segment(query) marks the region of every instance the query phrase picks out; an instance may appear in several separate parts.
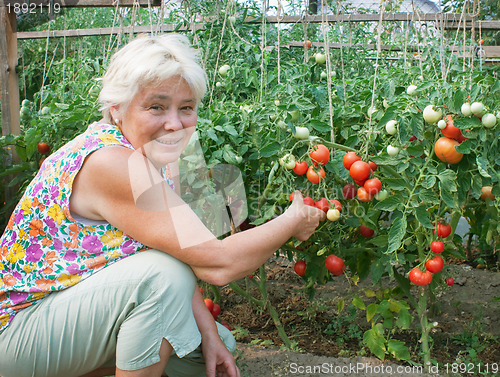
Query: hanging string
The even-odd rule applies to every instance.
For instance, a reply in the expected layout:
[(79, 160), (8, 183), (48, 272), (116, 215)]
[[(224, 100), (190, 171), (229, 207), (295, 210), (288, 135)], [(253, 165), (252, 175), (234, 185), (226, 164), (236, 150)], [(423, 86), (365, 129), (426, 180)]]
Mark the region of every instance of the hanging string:
[[(377, 43), (376, 48), (375, 69), (373, 83), (371, 103), (370, 107), (373, 108), (375, 100), (375, 93), (378, 71), (380, 54), (381, 52), (381, 44), (382, 24), (384, 13), (386, 2), (386, 0), (383, 0), (380, 7), (380, 11), (379, 20), (377, 28)], [(368, 115), (369, 115), (369, 128), (368, 133), (370, 136), (372, 132), (372, 111), (370, 111)]]
[[(460, 16), (459, 23), (457, 27), (457, 30), (454, 41), (453, 40), (452, 46), (456, 46), (456, 45), (460, 31), (460, 25), (466, 21), (464, 21), (465, 5), (462, 9), (462, 12)], [(453, 60), (451, 54), (450, 56), (448, 66), (445, 73), (444, 78), (445, 82), (447, 78), (450, 71), (452, 60)], [(465, 60), (465, 54), (464, 56), (464, 62)], [(457, 54), (458, 52), (458, 47), (457, 49)]]
[(224, 12), (224, 16), (221, 34), (219, 42), (219, 45), (217, 53), (216, 61), (212, 83), (210, 93), (210, 97), (208, 107), (210, 108), (213, 98), (213, 94), (215, 87), (216, 78), (218, 67), (218, 66), (220, 59), (220, 55), (222, 47), (224, 33), (225, 33), (227, 18), (228, 9), (229, 5), (229, 1), (226, 7), (226, 11)]
[[(341, 65), (342, 77), (344, 104), (347, 104), (346, 88), (345, 73), (343, 50), (342, 37), (340, 37), (340, 45)], [(337, 0), (337, 6), (336, 13), (337, 17), (340, 14), (341, 4), (340, 0)], [(341, 23), (340, 28), (343, 29), (344, 23), (344, 12), (342, 12), (341, 19)], [(338, 33), (342, 36), (344, 34), (342, 33)]]
[(280, 24), (284, 16), (284, 11), (281, 0), (278, 0), (277, 17), (277, 45), (278, 43), (277, 49), (278, 59), (277, 57), (278, 78), (278, 84), (281, 84), (281, 64), (280, 49), (281, 45), (280, 38), (281, 30), (281, 26)]
[(331, 76), (332, 68), (330, 52), (329, 30), (330, 30), (329, 24), (326, 18), (328, 13), (326, 11), (327, 7), (326, 0), (322, 0), (322, 5), (321, 16), (322, 18), (321, 23), (325, 48), (326, 61), (327, 71), (327, 85), (329, 102), (329, 106), (330, 136), (332, 142), (335, 142), (335, 134), (333, 124), (333, 111), (332, 80)]
[(259, 102), (261, 102), (263, 98), (264, 86), (265, 69), (264, 68), (264, 54), (267, 43), (266, 25), (267, 17), (268, 4), (267, 3), (268, 0), (262, 0), (262, 27), (261, 50), (261, 61), (260, 68), (261, 72), (260, 83), (260, 89)]

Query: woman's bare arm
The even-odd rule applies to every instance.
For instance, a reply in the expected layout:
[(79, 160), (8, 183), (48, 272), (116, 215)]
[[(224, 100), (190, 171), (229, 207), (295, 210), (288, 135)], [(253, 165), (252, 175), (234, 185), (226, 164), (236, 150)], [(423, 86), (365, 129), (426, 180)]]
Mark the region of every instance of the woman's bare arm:
[(88, 218), (106, 221), (147, 246), (163, 251), (188, 264), (199, 278), (213, 284), (222, 285), (242, 277), (253, 271), (262, 264), (282, 245), (292, 236), (305, 241), (313, 232), (325, 215), (323, 211), (304, 205), (299, 194), (291, 205), (282, 215), (271, 221), (255, 228), (229, 236), (223, 240), (218, 240), (205, 226), (196, 215), (166, 183), (158, 183), (137, 197), (136, 183), (142, 184), (149, 179), (158, 182), (159, 173), (137, 165), (129, 171), (129, 160), (134, 152), (123, 147), (107, 147), (99, 150), (88, 156), (74, 183), (71, 201), (71, 211)]

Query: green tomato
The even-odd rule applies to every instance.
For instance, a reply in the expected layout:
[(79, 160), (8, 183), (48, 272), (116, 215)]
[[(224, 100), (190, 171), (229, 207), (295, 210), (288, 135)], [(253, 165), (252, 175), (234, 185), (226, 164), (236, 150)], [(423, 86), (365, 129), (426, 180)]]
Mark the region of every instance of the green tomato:
[(295, 168), (295, 157), (291, 154), (285, 154), (279, 161), (280, 165), (284, 167), (288, 170), (291, 170)]
[(316, 53), (315, 56), (315, 60), (317, 64), (325, 64), (326, 60), (326, 55), (325, 55), (321, 53)]
[(326, 216), (328, 220), (333, 222), (338, 220), (340, 217), (340, 212), (339, 210), (335, 208), (332, 208), (328, 210)]
[(376, 200), (381, 201), (387, 198), (388, 197), (388, 193), (387, 190), (381, 190), (374, 196)]
[(417, 86), (412, 84), (407, 87), (406, 92), (408, 95), (412, 96), (416, 95)]
[(481, 120), (483, 125), (487, 128), (493, 128), (495, 125), (497, 121), (497, 120), (494, 114), (488, 113), (484, 115), (483, 115)]
[(391, 120), (387, 122), (385, 128), (387, 133), (391, 135), (395, 135), (397, 132), (397, 127), (396, 129), (398, 122), (394, 120)]
[(393, 145), (388, 145), (387, 148), (387, 152), (390, 156), (395, 157), (399, 152), (399, 148), (397, 147), (391, 146)]
[(478, 116), (482, 116), (485, 110), (484, 105), (480, 102), (475, 102), (471, 104), (471, 110), (474, 115)]
[(303, 140), (304, 139), (308, 139), (310, 134), (309, 130), (307, 127), (303, 127), (297, 126), (296, 128), (295, 126), (295, 131), (296, 131), (294, 136), (295, 138)]
[(472, 112), (471, 105), (468, 101), (461, 106), (461, 111), (464, 116), (468, 116), (472, 115)]
[(41, 109), (41, 114), (43, 115), (47, 115), (51, 113), (51, 111), (49, 107), (46, 106)]
[(230, 68), (231, 67), (227, 64), (224, 65), (219, 68), (219, 74), (223, 77), (225, 77), (227, 74)]
[(426, 122), (431, 124), (435, 123), (440, 119), (442, 118), (442, 110), (439, 108), (435, 109), (434, 105), (429, 105), (427, 106), (426, 106), (423, 112), (423, 117)]
[(300, 117), (300, 112), (297, 110), (292, 110), (294, 111), (290, 111), (291, 119), (291, 121), (295, 123), (298, 122), (298, 121)]

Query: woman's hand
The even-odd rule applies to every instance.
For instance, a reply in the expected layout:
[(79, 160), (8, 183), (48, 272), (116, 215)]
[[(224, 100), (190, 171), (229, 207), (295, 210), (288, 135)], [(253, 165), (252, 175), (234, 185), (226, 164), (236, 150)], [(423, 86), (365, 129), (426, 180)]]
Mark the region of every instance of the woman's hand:
[(326, 216), (325, 212), (314, 207), (304, 204), (302, 194), (298, 191), (294, 191), (294, 198), (292, 203), (285, 213), (286, 214), (293, 217), (297, 217), (301, 219), (297, 224), (292, 235), (298, 240), (303, 241), (307, 240), (312, 235), (319, 224), (319, 222), (325, 220)]
[(227, 349), (217, 333), (217, 336), (212, 338), (202, 338), (202, 350), (206, 366), (206, 377), (240, 377), (240, 373), (233, 356)]

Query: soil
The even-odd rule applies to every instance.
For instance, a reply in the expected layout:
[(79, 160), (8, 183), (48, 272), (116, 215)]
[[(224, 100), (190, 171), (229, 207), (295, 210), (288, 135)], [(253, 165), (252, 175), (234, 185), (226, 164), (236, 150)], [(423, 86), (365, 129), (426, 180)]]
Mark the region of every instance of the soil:
[[(242, 376), (253, 377), (283, 376), (358, 376), (459, 376), (451, 373), (452, 363), (482, 363), (496, 368), (500, 367), (500, 311), (498, 298), (500, 294), (500, 273), (474, 268), (468, 265), (451, 265), (446, 274), (454, 277), (456, 283), (437, 292), (436, 307), (428, 319), (436, 324), (431, 333), (433, 341), (431, 354), (433, 359), (439, 363), (423, 370), (419, 354), (417, 320), (413, 320), (412, 329), (397, 332), (392, 336), (409, 346), (412, 364), (394, 360), (379, 361), (362, 343), (363, 333), (372, 326), (366, 321), (365, 314), (346, 304), (342, 312), (338, 314), (338, 304), (341, 299), (358, 295), (367, 301), (362, 289), (371, 288), (369, 279), (356, 285), (342, 275), (324, 285), (316, 287), (314, 299), (309, 300), (300, 277), (293, 272), (293, 265), (286, 260), (276, 259), (269, 262), (267, 268), (267, 290), (270, 301), (275, 308), (289, 338), (294, 344), (293, 351), (285, 349), (269, 313), (251, 304), (244, 298), (228, 287), (220, 288), (222, 312), (218, 321), (229, 323), (238, 342), (238, 360)], [(253, 295), (260, 298), (256, 288), (250, 288)], [(463, 374), (470, 376), (485, 374), (477, 372)], [(245, 279), (238, 282), (240, 286), (245, 287)], [(448, 374), (445, 370), (448, 362)]]

